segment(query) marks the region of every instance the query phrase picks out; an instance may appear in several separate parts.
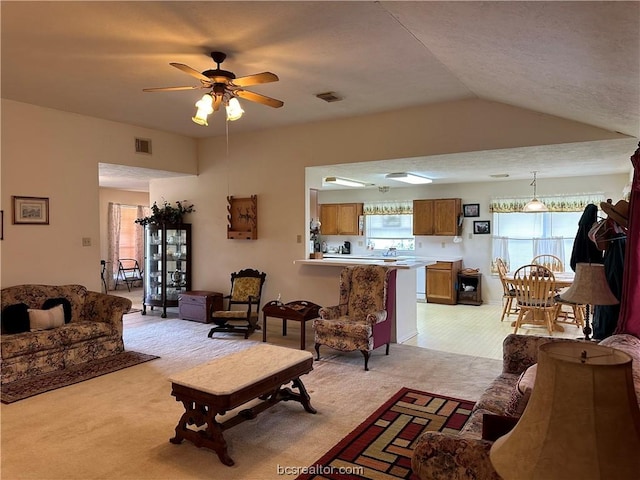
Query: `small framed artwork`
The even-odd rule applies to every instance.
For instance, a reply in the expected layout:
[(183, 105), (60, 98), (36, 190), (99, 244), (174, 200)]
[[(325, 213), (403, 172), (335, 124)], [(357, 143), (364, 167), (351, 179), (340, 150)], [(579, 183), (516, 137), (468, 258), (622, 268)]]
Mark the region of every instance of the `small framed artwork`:
[(463, 208), (464, 217), (479, 217), (480, 215), (479, 208), (479, 204), (465, 204), (464, 203)]
[(474, 221), (473, 224), (473, 228), (474, 234), (490, 234), (490, 221), (486, 220), (488, 221)]
[(13, 210), (13, 224), (32, 224), (49, 225), (49, 199), (45, 197), (34, 197), (12, 196)]

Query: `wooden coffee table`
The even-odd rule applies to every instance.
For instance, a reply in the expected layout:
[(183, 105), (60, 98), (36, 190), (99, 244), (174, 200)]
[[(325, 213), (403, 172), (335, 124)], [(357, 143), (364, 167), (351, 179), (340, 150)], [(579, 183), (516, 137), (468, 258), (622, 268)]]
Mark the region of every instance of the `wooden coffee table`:
[[(310, 405), (310, 398), (299, 376), (312, 371), (313, 358), (311, 352), (302, 351), (273, 345), (260, 344), (245, 350), (231, 354), (171, 376), (172, 388), (172, 395), (183, 404), (185, 410), (175, 429), (175, 436), (170, 439), (170, 443), (179, 444), (185, 439), (189, 440), (199, 447), (209, 448), (215, 451), (223, 464), (230, 466), (235, 464), (228, 453), (223, 431), (249, 419), (255, 418), (257, 414), (281, 401), (290, 400), (300, 402), (306, 411), (315, 414), (316, 410)], [(254, 399), (259, 399), (263, 401), (241, 412), (220, 424), (216, 419), (216, 415), (222, 415)], [(194, 424), (198, 427), (207, 425), (205, 430), (195, 430), (187, 427)], [(282, 385), (290, 384), (299, 391), (296, 393)]]
[(313, 319), (318, 318), (318, 314), (320, 306), (308, 301), (300, 300), (285, 304), (277, 301), (272, 301), (266, 304), (263, 308), (263, 342), (266, 342), (267, 328), (267, 317), (282, 318), (282, 335), (287, 336), (287, 320), (292, 320), (300, 322), (301, 326), (300, 345), (300, 350), (305, 350), (306, 346), (306, 322)]

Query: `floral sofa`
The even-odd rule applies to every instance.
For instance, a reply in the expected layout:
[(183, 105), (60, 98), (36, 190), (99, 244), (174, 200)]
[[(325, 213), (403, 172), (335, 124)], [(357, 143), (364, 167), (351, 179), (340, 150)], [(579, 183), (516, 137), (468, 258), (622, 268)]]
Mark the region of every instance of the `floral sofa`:
[[(493, 442), (483, 439), (483, 414), (520, 417), (529, 397), (521, 395), (516, 389), (521, 376), (531, 366), (537, 362), (538, 347), (543, 343), (558, 341), (579, 341), (559, 338), (509, 334), (503, 342), (503, 367), (502, 374), (496, 378), (483, 394), (475, 406), (470, 419), (459, 434), (433, 432), (424, 432), (416, 442), (412, 457), (412, 470), (420, 479), (472, 480), (497, 480), (501, 478), (494, 469), (490, 461), (489, 452)], [(600, 344), (627, 352), (632, 358), (633, 379), (637, 398), (640, 406), (640, 338), (626, 334), (617, 334), (602, 340)]]
[(9, 334), (3, 332), (0, 344), (1, 352), (1, 383), (5, 384), (17, 380), (65, 368), (69, 366), (112, 355), (124, 351), (122, 315), (131, 309), (131, 300), (121, 297), (108, 295), (87, 290), (83, 285), (63, 285), (59, 286), (30, 284), (7, 287), (1, 290), (2, 327), (4, 331), (10, 319), (7, 313), (12, 307), (25, 305), (31, 309), (42, 309), (47, 300), (54, 299), (65, 304), (65, 324), (48, 329), (25, 331)]

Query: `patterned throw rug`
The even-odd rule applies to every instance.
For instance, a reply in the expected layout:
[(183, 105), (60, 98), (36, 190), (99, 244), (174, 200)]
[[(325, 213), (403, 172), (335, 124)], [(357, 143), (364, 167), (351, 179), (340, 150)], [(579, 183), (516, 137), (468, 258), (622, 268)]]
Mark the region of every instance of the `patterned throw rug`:
[(411, 471), (412, 444), (424, 431), (459, 432), (469, 418), (474, 402), (436, 395), (404, 387), (340, 442), (311, 466), (296, 480), (325, 479), (343, 480), (348, 479), (418, 479)]
[(52, 390), (67, 386), (155, 359), (160, 357), (132, 351), (126, 351), (119, 354), (70, 367), (60, 371), (56, 371), (30, 378), (16, 381), (2, 385), (0, 399), (2, 403), (11, 403)]

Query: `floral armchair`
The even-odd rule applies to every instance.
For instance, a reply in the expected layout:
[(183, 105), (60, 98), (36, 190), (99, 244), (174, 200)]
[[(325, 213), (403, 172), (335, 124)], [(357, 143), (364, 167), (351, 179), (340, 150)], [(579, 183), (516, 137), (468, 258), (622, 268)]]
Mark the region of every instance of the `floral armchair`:
[(320, 318), (313, 321), (315, 333), (315, 349), (320, 360), (320, 346), (324, 345), (344, 352), (360, 350), (365, 358), (365, 370), (368, 370), (368, 362), (371, 351), (382, 345), (386, 345), (386, 354), (389, 354), (392, 324), (395, 316), (395, 282), (396, 270), (388, 267), (370, 265), (362, 266), (345, 267), (340, 274), (340, 296), (338, 305), (321, 308), (319, 312)]

